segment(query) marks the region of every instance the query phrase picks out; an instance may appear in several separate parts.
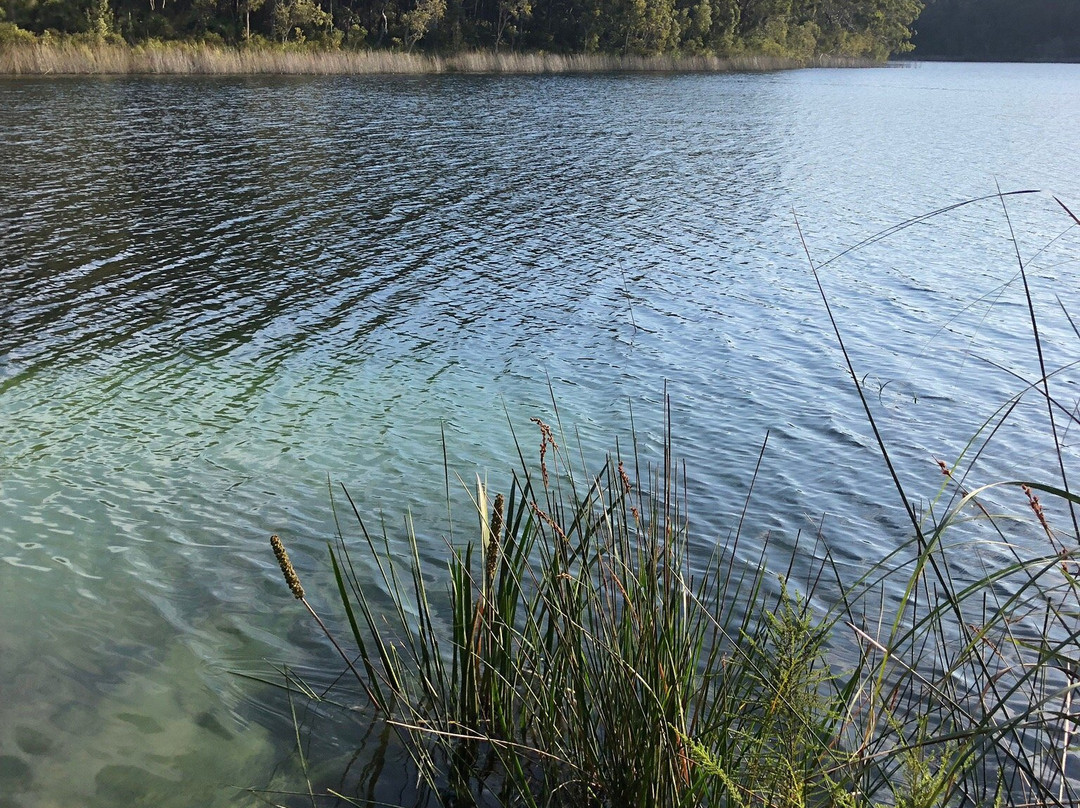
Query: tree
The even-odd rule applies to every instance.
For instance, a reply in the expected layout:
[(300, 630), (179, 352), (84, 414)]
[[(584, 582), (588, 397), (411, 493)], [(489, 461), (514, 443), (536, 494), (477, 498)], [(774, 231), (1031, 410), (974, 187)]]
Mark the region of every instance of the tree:
[(501, 43), (503, 36), (509, 29), (512, 33), (516, 33), (516, 25), (520, 20), (528, 17), (532, 11), (531, 0), (499, 0), (497, 28), (495, 46), (497, 51)]
[(311, 37), (321, 39), (330, 34), (333, 28), (333, 21), (331, 15), (312, 0), (276, 0), (273, 13), (273, 24), (274, 36), (284, 44), (290, 40), (302, 42)]
[(92, 0), (91, 4), (87, 10), (87, 17), (89, 28), (89, 32), (99, 39), (103, 40), (115, 32), (116, 19), (108, 0)]
[(26, 44), (34, 42), (34, 37), (31, 32), (21, 29), (14, 23), (5, 21), (6, 14), (2, 6), (0, 8), (0, 46), (7, 44)]
[(245, 40), (251, 40), (251, 13), (260, 9), (264, 4), (266, 0), (237, 0), (237, 14), (243, 14), (244, 22), (244, 36)]
[(736, 35), (740, 25), (740, 8), (738, 0), (710, 0), (710, 28), (704, 43), (707, 49), (720, 54), (728, 54), (733, 50), (736, 42)]
[(410, 53), (418, 41), (442, 18), (446, 11), (446, 0), (417, 0), (415, 8), (401, 16), (406, 31), (405, 36), (406, 51)]
[(919, 16), (924, 6), (921, 0), (875, 0), (868, 2), (863, 22), (863, 27), (870, 41), (866, 55), (883, 60), (892, 54), (910, 51), (913, 47), (911, 43), (911, 25)]

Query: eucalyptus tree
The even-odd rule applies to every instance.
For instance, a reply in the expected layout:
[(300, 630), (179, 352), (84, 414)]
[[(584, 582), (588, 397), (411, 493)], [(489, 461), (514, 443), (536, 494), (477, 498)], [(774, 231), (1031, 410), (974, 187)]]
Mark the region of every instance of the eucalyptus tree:
[(402, 15), (402, 21), (404, 26), (406, 51), (411, 52), (419, 40), (423, 38), (428, 31), (437, 24), (446, 12), (446, 0), (416, 0), (414, 7)]
[(498, 9), (498, 18), (495, 41), (495, 47), (498, 51), (505, 34), (510, 33), (512, 37), (517, 33), (516, 24), (530, 16), (532, 9), (531, 0), (499, 0)]
[(312, 0), (275, 0), (273, 11), (273, 31), (275, 38), (284, 44), (290, 40), (303, 42), (309, 39), (322, 42), (333, 39), (334, 32), (332, 15)]

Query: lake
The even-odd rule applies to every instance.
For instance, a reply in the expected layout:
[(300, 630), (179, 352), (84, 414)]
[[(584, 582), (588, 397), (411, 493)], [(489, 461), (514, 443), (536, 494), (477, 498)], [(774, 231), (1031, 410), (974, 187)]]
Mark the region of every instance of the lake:
[[(852, 576), (905, 539), (910, 532), (869, 430), (800, 240), (799, 227), (910, 497), (924, 504), (942, 484), (936, 460), (955, 461), (986, 419), (1039, 375), (1016, 251), (1025, 263), (1049, 366), (1073, 362), (1080, 340), (1063, 312), (1080, 315), (1080, 232), (1053, 197), (1080, 212), (1080, 65), (916, 65), (899, 69), (802, 71), (755, 75), (682, 75), (0, 79), (0, 807), (262, 805), (246, 788), (304, 791), (288, 697), (278, 688), (285, 666), (326, 684), (341, 665), (283, 584), (267, 538), (282, 534), (317, 610), (339, 621), (325, 552), (336, 531), (328, 483), (345, 485), (363, 512), (398, 542), (410, 512), (434, 575), (446, 561), (446, 455), (455, 509), (478, 474), (504, 492), (521, 449), (534, 462), (539, 438), (530, 418), (561, 422), (569, 442), (593, 468), (636, 428), (643, 462), (661, 459), (664, 389), (671, 398), (672, 444), (685, 465), (694, 534), (705, 548), (734, 530), (763, 441), (769, 439), (744, 529), (751, 547), (768, 537), (781, 567), (799, 535), (821, 532)], [(971, 479), (1057, 478), (1044, 403), (1028, 394), (979, 460)], [(296, 698), (317, 786), (343, 783), (365, 728), (354, 716)], [(824, 265), (843, 250), (906, 220), (981, 196), (986, 198), (903, 228)], [(1080, 374), (1070, 368), (1053, 377), (1060, 401), (1075, 408)], [(1077, 461), (1075, 434), (1065, 434), (1066, 460)], [(1042, 192), (997, 199), (996, 190)]]

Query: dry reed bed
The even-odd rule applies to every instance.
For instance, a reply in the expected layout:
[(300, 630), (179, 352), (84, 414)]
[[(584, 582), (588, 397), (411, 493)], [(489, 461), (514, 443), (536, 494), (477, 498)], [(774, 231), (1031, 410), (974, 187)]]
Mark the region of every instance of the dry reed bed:
[(755, 55), (724, 58), (709, 56), (678, 57), (674, 56), (639, 57), (618, 55), (472, 52), (441, 56), (382, 51), (326, 51), (269, 48), (257, 49), (230, 48), (186, 43), (174, 43), (132, 46), (110, 44), (60, 43), (37, 43), (0, 48), (0, 75), (334, 75), (463, 73), (480, 74), (551, 74), (597, 72), (754, 72), (813, 67), (855, 67), (873, 64), (864, 60), (832, 57), (789, 59)]

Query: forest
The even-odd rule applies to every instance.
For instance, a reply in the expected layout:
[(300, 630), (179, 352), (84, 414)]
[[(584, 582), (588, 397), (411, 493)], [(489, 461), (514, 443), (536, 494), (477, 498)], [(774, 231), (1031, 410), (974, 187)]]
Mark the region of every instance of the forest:
[(915, 53), (918, 58), (931, 57), (971, 60), (1006, 61), (1080, 61), (1080, 3), (1076, 0), (931, 0), (915, 25)]
[(0, 0), (0, 41), (81, 40), (132, 44), (176, 40), (245, 47), (263, 47), (414, 51), (442, 54), (473, 50), (650, 55), (658, 54), (735, 56), (747, 54), (797, 58), (824, 55), (882, 60), (910, 49), (911, 26), (924, 6), (920, 0)]
[(891, 57), (1021, 61), (1080, 61), (1080, 0), (863, 0), (0, 0), (0, 43), (65, 42), (149, 44), (176, 41), (260, 49), (415, 52), (443, 55), (474, 51), (652, 56), (657, 55), (734, 57), (748, 55), (801, 59), (818, 55), (883, 61)]

